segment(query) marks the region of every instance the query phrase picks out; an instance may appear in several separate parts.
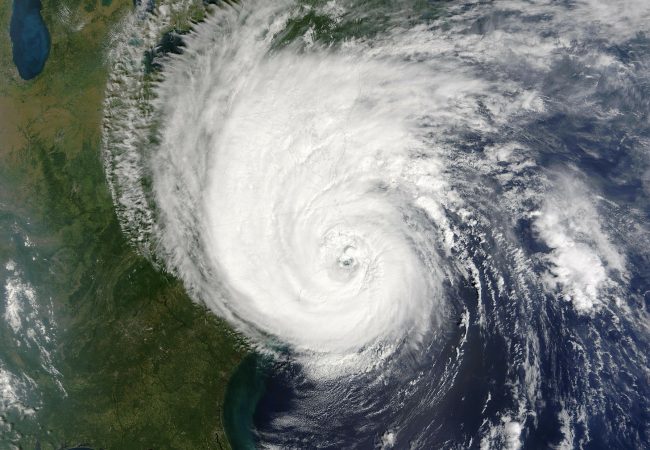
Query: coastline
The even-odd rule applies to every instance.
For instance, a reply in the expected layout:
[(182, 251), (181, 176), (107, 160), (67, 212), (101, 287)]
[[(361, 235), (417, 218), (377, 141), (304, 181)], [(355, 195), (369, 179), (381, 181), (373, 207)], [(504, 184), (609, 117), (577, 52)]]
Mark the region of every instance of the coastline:
[(222, 421), (226, 436), (230, 445), (233, 449), (255, 449), (254, 417), (257, 406), (266, 390), (266, 378), (262, 358), (255, 353), (251, 353), (243, 359), (232, 375), (228, 383), (224, 397)]

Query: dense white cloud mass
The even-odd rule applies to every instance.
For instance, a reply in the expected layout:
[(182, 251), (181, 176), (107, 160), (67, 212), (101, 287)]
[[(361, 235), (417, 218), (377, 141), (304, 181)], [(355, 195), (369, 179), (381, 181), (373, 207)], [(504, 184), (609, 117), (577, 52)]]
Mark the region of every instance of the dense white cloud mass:
[[(443, 108), (451, 96), (472, 90), (476, 84), (455, 82), (394, 58), (363, 56), (363, 48), (351, 48), (339, 56), (324, 50), (298, 59), (283, 50), (268, 57), (269, 42), (253, 32), (268, 15), (258, 10), (236, 32), (234, 49), (230, 39), (199, 28), (188, 46), (196, 52), (172, 61), (160, 91), (160, 104), (167, 122), (153, 166), (155, 194), (164, 219), (162, 243), (184, 268), (181, 272), (206, 302), (218, 312), (240, 317), (260, 331), (276, 336), (300, 351), (343, 354), (378, 345), (387, 348), (410, 336), (413, 343), (435, 323), (442, 307), (440, 287), (441, 277), (437, 233), (426, 233), (413, 215), (413, 203), (424, 196), (434, 203), (443, 183), (434, 157), (424, 144), (422, 122), (436, 109)], [(219, 281), (219, 289), (192, 278), (193, 262), (186, 259), (188, 221), (196, 221), (199, 242), (207, 265)], [(428, 108), (423, 99), (437, 99)], [(188, 203), (193, 216), (184, 217)]]
[(625, 262), (623, 257), (609, 239), (602, 229), (599, 215), (596, 209), (596, 203), (599, 199), (588, 192), (585, 187), (578, 182), (567, 177), (557, 181), (556, 191), (548, 196), (542, 209), (535, 213), (535, 228), (541, 239), (553, 250), (547, 257), (552, 266), (543, 281), (551, 288), (558, 287), (562, 290), (565, 300), (572, 300), (578, 310), (587, 311), (598, 305), (605, 296), (602, 290), (616, 285), (614, 279), (625, 274)]
[[(356, 350), (383, 337), (398, 337), (407, 329), (426, 327), (432, 304), (437, 300), (436, 261), (422, 261), (416, 251), (432, 247), (426, 237), (404, 221), (403, 204), (412, 200), (413, 186), (404, 186), (406, 160), (417, 147), (404, 114), (391, 106), (404, 97), (402, 84), (393, 79), (396, 72), (379, 64), (351, 64), (333, 57), (295, 62), (278, 56), (259, 65), (240, 90), (220, 133), (205, 143), (213, 149), (203, 203), (206, 219), (205, 247), (212, 261), (221, 271), (232, 296), (239, 299), (235, 308), (270, 332), (313, 350)], [(393, 87), (375, 92), (382, 83)]]

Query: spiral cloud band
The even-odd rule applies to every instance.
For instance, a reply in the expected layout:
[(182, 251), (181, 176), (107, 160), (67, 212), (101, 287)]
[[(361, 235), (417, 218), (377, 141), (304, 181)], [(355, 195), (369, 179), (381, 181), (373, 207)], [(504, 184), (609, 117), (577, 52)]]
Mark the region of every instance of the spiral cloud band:
[[(421, 74), (409, 65), (363, 57), (357, 50), (341, 56), (324, 52), (299, 59), (281, 50), (268, 57), (268, 41), (254, 41), (245, 55), (233, 57), (224, 49), (207, 50), (209, 65), (234, 78), (223, 80), (211, 73), (193, 77), (184, 72), (196, 61), (175, 60), (163, 86), (165, 120), (159, 153), (154, 157), (156, 195), (163, 214), (170, 219), (185, 214), (177, 209), (193, 204), (201, 248), (210, 267), (222, 283), (225, 290), (204, 300), (210, 305), (227, 308), (259, 329), (300, 349), (319, 352), (350, 352), (378, 343), (424, 334), (431, 323), (440, 294), (440, 271), (437, 267), (435, 240), (408, 219), (416, 199), (427, 193), (426, 183), (417, 180), (432, 173), (413, 173), (414, 157), (423, 157), (417, 121), (411, 104), (418, 90), (433, 90)], [(167, 225), (164, 233), (173, 235), (185, 227), (180, 224)], [(201, 186), (191, 187), (198, 172), (204, 173)], [(167, 200), (186, 189), (179, 202)], [(186, 163), (191, 160), (201, 161), (202, 169)], [(171, 246), (177, 247), (181, 236), (175, 236)], [(174, 87), (172, 92), (165, 91), (167, 84)], [(176, 78), (186, 76), (189, 84)]]
[[(619, 135), (629, 161), (645, 161), (642, 115), (630, 114), (644, 102), (642, 75), (619, 55), (618, 47), (638, 39), (650, 12), (644, 1), (626, 0), (621, 11), (610, 11), (602, 0), (508, 2), (337, 2), (247, 1), (215, 8), (170, 53), (159, 52), (160, 37), (193, 2), (163, 2), (150, 13), (140, 12), (126, 21), (109, 56), (115, 64), (107, 88), (103, 139), (107, 175), (123, 229), (142, 252), (181, 279), (191, 295), (242, 332), (259, 351), (272, 351), (298, 400), (260, 431), (261, 441), (282, 448), (300, 448), (316, 439), (325, 447), (342, 448), (342, 438), (362, 448), (385, 445), (438, 449), (456, 441), (463, 447), (516, 448), (530, 430), (562, 424), (563, 443), (579, 447), (589, 441), (587, 430), (629, 391), (628, 386), (607, 386), (607, 399), (593, 394), (592, 379), (606, 385), (624, 365), (633, 374), (632, 361), (643, 360), (642, 338), (622, 348), (607, 335), (644, 336), (635, 303), (643, 302), (627, 285), (641, 286), (645, 275), (634, 263), (643, 259), (638, 242), (648, 243), (641, 204), (627, 207), (623, 199), (608, 200), (623, 177), (607, 179), (593, 158), (610, 156), (597, 145)], [(463, 409), (463, 423), (444, 413), (450, 407)], [(633, 432), (622, 428), (616, 432), (634, 442)], [(630, 386), (642, 383), (638, 374), (630, 375)], [(620, 174), (640, 170), (636, 162)], [(331, 421), (330, 411), (343, 416)]]

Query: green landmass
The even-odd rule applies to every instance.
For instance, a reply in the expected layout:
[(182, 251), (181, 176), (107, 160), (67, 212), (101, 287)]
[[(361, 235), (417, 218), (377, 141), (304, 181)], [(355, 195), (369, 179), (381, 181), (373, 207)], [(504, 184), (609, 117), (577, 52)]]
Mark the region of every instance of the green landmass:
[[(348, 9), (344, 7), (339, 16), (335, 17), (327, 10), (330, 0), (299, 0), (294, 15), (288, 19), (285, 28), (278, 32), (274, 39), (273, 49), (277, 50), (293, 44), (299, 48), (304, 46), (306, 37), (313, 41), (326, 46), (334, 46), (351, 39), (369, 39), (394, 27), (404, 25), (395, 22), (396, 16), (405, 18), (411, 24), (431, 21), (438, 18), (443, 9), (443, 5), (427, 0), (363, 0), (360, 7)], [(402, 11), (397, 16), (396, 11)]]
[[(244, 342), (215, 316), (191, 301), (177, 279), (156, 269), (127, 243), (121, 232), (104, 177), (100, 152), (100, 138), (103, 92), (107, 77), (106, 47), (112, 27), (133, 8), (132, 0), (43, 0), (43, 16), (52, 38), (51, 52), (43, 73), (32, 81), (21, 81), (13, 64), (8, 31), (12, 1), (0, 2), (0, 20), (3, 32), (0, 45), (0, 115), (0, 227), (15, 223), (26, 228), (41, 257), (30, 262), (32, 282), (50, 294), (57, 323), (57, 351), (53, 356), (66, 394), (47, 376), (35, 379), (43, 396), (42, 406), (34, 415), (12, 424), (21, 437), (10, 444), (27, 449), (59, 449), (83, 444), (104, 449), (196, 449), (229, 448), (222, 426), (222, 406), (228, 379), (248, 351)], [(16, 255), (12, 243), (1, 242), (0, 258)], [(20, 357), (4, 346), (5, 356), (21, 367)]]

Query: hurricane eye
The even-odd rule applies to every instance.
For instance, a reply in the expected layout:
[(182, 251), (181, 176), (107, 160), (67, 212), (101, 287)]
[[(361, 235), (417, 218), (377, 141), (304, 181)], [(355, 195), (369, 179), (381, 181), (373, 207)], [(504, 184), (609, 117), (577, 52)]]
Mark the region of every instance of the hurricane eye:
[(356, 265), (356, 260), (354, 257), (354, 247), (348, 245), (343, 251), (338, 260), (339, 266), (343, 268), (348, 269)]

